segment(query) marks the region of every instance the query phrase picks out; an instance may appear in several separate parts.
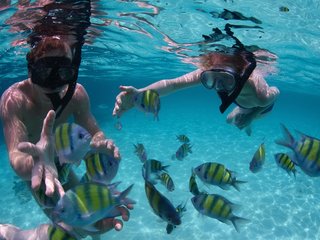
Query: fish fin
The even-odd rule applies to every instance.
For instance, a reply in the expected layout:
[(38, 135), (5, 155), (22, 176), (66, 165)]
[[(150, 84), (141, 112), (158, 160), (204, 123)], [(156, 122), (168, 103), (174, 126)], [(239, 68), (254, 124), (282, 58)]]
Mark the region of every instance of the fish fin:
[(120, 193), (120, 195), (118, 197), (121, 203), (125, 205), (131, 204), (135, 204), (137, 202), (131, 199), (125, 197), (130, 193), (130, 192), (134, 184), (131, 184), (127, 189)]
[(233, 215), (230, 219), (230, 220), (235, 228), (237, 232), (240, 232), (240, 227), (239, 229), (240, 225), (239, 227), (240, 223), (242, 225), (241, 223), (249, 222), (251, 220), (244, 218)]
[(285, 138), (283, 139), (279, 139), (274, 142), (277, 144), (282, 145), (287, 147), (293, 149), (293, 148), (295, 141), (292, 135), (289, 131), (285, 126), (284, 124), (281, 124), (282, 130)]
[(238, 191), (240, 192), (239, 184), (247, 183), (247, 181), (243, 181), (235, 179), (232, 183), (231, 185)]
[(97, 232), (100, 230), (93, 225), (86, 225), (88, 226), (83, 226), (82, 228), (90, 232)]
[(175, 160), (176, 159), (176, 155), (174, 154), (172, 154), (171, 159), (171, 160)]
[(167, 234), (170, 234), (173, 230), (175, 227), (174, 225), (170, 224), (168, 224), (166, 228)]
[(309, 138), (314, 139), (318, 141), (320, 141), (320, 139), (318, 138), (316, 138), (312, 136), (306, 134), (296, 129), (295, 128), (295, 132), (301, 136), (303, 138), (301, 139)]
[(171, 165), (164, 165), (166, 166), (162, 166), (162, 170), (166, 172), (167, 172), (167, 168)]

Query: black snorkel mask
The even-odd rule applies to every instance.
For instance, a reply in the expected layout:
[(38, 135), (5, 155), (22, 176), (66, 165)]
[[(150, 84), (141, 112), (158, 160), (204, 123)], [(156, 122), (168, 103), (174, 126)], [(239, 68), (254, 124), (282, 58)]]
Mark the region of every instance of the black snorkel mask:
[(46, 94), (50, 99), (54, 108), (52, 109), (56, 111), (56, 118), (58, 118), (68, 103), (71, 99), (75, 91), (78, 75), (78, 71), (80, 63), (80, 60), (75, 61), (71, 61), (71, 59), (64, 57), (44, 57), (33, 63), (28, 60), (28, 68), (31, 75), (31, 81), (41, 87), (49, 89), (54, 90), (68, 84), (67, 92), (63, 98), (60, 98), (59, 91), (51, 93)]
[[(248, 79), (256, 66), (256, 62), (253, 54), (250, 52), (244, 50), (240, 52), (239, 49), (236, 49), (235, 52), (242, 55), (244, 54), (244, 58), (248, 63), (246, 68), (242, 75), (239, 74), (231, 68), (219, 69), (214, 69), (203, 72), (200, 77), (202, 83), (205, 87), (209, 89), (216, 88), (217, 83), (214, 79), (214, 75), (217, 75), (217, 77), (223, 77), (221, 85), (225, 85), (219, 89), (216, 89), (219, 96), (222, 102), (219, 108), (220, 112), (224, 113), (227, 108), (233, 103), (240, 93), (245, 83)], [(223, 84), (223, 80), (227, 80), (229, 84)], [(232, 79), (235, 82), (232, 86)], [(209, 78), (211, 73), (211, 80)]]

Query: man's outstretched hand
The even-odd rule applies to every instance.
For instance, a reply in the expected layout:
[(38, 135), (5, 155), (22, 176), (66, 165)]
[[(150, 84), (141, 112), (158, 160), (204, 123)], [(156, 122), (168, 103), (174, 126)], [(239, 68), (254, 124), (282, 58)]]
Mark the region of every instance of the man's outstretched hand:
[(44, 120), (40, 140), (35, 144), (28, 142), (23, 142), (19, 143), (18, 148), (20, 151), (29, 154), (33, 156), (34, 164), (32, 171), (31, 183), (32, 189), (37, 190), (40, 186), (42, 181), (46, 182), (45, 183), (46, 189), (45, 194), (48, 196), (52, 196), (56, 189), (62, 194), (63, 190), (61, 184), (58, 180), (58, 175), (56, 167), (54, 161), (55, 153), (53, 133), (53, 129), (55, 120), (55, 112), (52, 110), (50, 110)]

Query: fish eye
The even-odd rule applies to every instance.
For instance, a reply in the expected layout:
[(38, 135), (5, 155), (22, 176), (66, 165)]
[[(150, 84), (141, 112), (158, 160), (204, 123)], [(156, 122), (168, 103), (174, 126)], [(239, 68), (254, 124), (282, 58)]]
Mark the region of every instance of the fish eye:
[(79, 133), (78, 135), (79, 139), (83, 139), (84, 138), (84, 134), (83, 133)]

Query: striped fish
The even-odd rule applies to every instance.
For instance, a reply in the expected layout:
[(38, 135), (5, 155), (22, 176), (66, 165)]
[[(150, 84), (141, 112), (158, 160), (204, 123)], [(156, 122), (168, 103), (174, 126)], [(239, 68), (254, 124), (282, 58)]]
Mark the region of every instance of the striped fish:
[(74, 123), (65, 123), (58, 126), (55, 130), (55, 146), (57, 154), (59, 158), (59, 161), (61, 165), (65, 163), (75, 163), (79, 164), (82, 159), (85, 155), (90, 149), (90, 142), (92, 137), (89, 132), (80, 126)]
[(50, 225), (48, 229), (48, 240), (75, 240), (79, 239), (75, 237), (71, 235), (71, 234), (59, 227), (54, 226)]
[(159, 177), (160, 180), (162, 184), (166, 187), (168, 191), (174, 191), (175, 187), (174, 183), (171, 177), (168, 173), (164, 172), (162, 172)]
[(152, 185), (149, 181), (145, 181), (145, 190), (148, 201), (155, 214), (158, 216), (168, 224), (166, 229), (168, 234), (173, 230), (174, 226), (180, 225), (181, 223), (181, 215), (176, 209), (170, 201), (155, 188), (153, 184)]
[(145, 148), (143, 144), (139, 143), (136, 145), (134, 144), (135, 151), (134, 152), (138, 157), (143, 164), (147, 159), (147, 153)]
[(190, 141), (188, 137), (186, 135), (182, 134), (177, 136), (177, 140), (181, 142), (182, 143), (189, 143)]
[(189, 190), (193, 195), (197, 195), (201, 193), (200, 192), (197, 185), (195, 177), (197, 175), (193, 172), (195, 171), (192, 168), (192, 173), (189, 180)]
[(121, 213), (116, 206), (134, 204), (133, 200), (126, 198), (134, 185), (131, 185), (125, 190), (119, 194), (115, 188), (119, 184), (112, 184), (108, 185), (90, 182), (88, 183), (80, 184), (69, 190), (61, 197), (53, 211), (53, 218), (54, 222), (62, 221), (71, 226), (84, 228), (91, 225), (99, 220), (106, 218), (110, 218), (120, 216)]
[(154, 184), (156, 183), (155, 180), (155, 179), (159, 178), (158, 175), (160, 173), (163, 171), (167, 171), (166, 169), (170, 166), (168, 165), (163, 165), (162, 162), (154, 159), (149, 159), (143, 164), (142, 171), (142, 176), (146, 179)]
[(251, 172), (255, 173), (261, 170), (263, 165), (265, 161), (265, 147), (263, 142), (256, 151), (250, 163), (250, 164), (249, 168)]
[(290, 176), (291, 171), (293, 173), (294, 177), (296, 177), (296, 173), (295, 164), (293, 163), (288, 155), (289, 154), (282, 153), (278, 153), (274, 155), (277, 165), (287, 171), (287, 172)]
[(192, 153), (192, 147), (189, 143), (185, 143), (181, 145), (176, 152), (173, 158), (172, 156), (172, 159), (174, 159), (174, 157), (179, 160), (181, 161), (182, 160), (186, 157), (187, 157), (189, 153)]
[(134, 99), (135, 106), (139, 108), (141, 110), (148, 113), (153, 113), (155, 119), (159, 120), (158, 115), (158, 114), (160, 110), (160, 97), (157, 91), (149, 89), (149, 90), (144, 91), (137, 94)]
[(223, 165), (218, 163), (212, 162), (208, 162), (203, 164), (202, 164), (195, 168), (194, 172), (203, 182), (209, 184), (216, 185), (225, 190), (229, 190), (229, 186), (232, 186), (239, 191), (240, 191), (238, 184), (245, 183), (245, 181), (241, 181), (237, 180), (233, 173), (229, 170)]
[(298, 166), (308, 175), (312, 177), (316, 177), (320, 176), (320, 139), (319, 139), (300, 133), (301, 137), (297, 142), (286, 127), (282, 123), (283, 132), (285, 136), (285, 139), (277, 140), (276, 141), (277, 144), (285, 146), (291, 149), (294, 153), (291, 160)]
[(120, 161), (109, 155), (101, 153), (89, 153), (85, 156), (84, 160), (86, 165), (86, 173), (82, 181), (83, 182), (91, 181), (96, 182), (104, 183), (105, 184), (109, 184), (116, 175), (118, 170)]
[(195, 196), (191, 198), (192, 203), (196, 210), (202, 214), (212, 218), (214, 218), (224, 223), (227, 223), (231, 221), (237, 232), (238, 231), (239, 233), (239, 227), (238, 229), (237, 223), (239, 220), (243, 220), (247, 221), (247, 219), (236, 216), (233, 213), (234, 204), (222, 196), (217, 194), (208, 194), (202, 193), (200, 194)]

